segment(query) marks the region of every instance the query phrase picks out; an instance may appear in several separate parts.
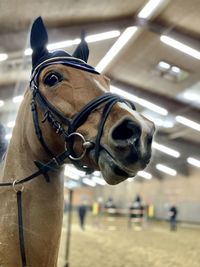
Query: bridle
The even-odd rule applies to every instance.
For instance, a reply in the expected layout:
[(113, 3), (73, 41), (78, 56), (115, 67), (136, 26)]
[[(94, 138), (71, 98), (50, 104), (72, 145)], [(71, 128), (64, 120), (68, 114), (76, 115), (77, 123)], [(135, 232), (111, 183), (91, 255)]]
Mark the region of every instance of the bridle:
[[(68, 118), (60, 111), (53, 106), (40, 91), (38, 79), (42, 69), (52, 64), (62, 64), (72, 66), (66, 61), (67, 57), (61, 57), (43, 61), (35, 68), (30, 81), (30, 87), (32, 91), (32, 96), (31, 107), (36, 135), (42, 146), (51, 159), (46, 163), (39, 161), (35, 161), (38, 170), (32, 174), (24, 178), (14, 180), (16, 181), (10, 182), (0, 183), (0, 186), (11, 186), (16, 193), (17, 197), (18, 217), (18, 222), (19, 238), (22, 267), (26, 267), (27, 265), (24, 237), (22, 210), (22, 193), (24, 188), (24, 184), (41, 175), (43, 175), (46, 181), (50, 183), (50, 179), (48, 172), (58, 169), (62, 165), (64, 164), (67, 158), (71, 160), (73, 164), (87, 172), (92, 172), (93, 170), (88, 167), (81, 164), (81, 160), (85, 155), (89, 149), (94, 148), (95, 152), (95, 157), (97, 164), (101, 147), (100, 143), (104, 128), (105, 123), (112, 108), (117, 102), (122, 102), (131, 105), (131, 108), (135, 110), (135, 107), (133, 103), (117, 95), (110, 93), (106, 93), (92, 100), (81, 109), (72, 119)], [(57, 155), (50, 149), (44, 138), (40, 125), (38, 114), (38, 105), (44, 114), (44, 118), (41, 123), (48, 121), (57, 134), (65, 141), (65, 149), (61, 154)], [(103, 110), (98, 127), (98, 132), (95, 141), (88, 140), (80, 133), (76, 131), (81, 125), (85, 123), (89, 115), (98, 107), (103, 105)], [(82, 152), (79, 156), (74, 152), (73, 147), (76, 137), (82, 142)], [(98, 74), (93, 68), (84, 68), (85, 64), (79, 59), (73, 58), (73, 60), (84, 64), (73, 65), (73, 67)]]

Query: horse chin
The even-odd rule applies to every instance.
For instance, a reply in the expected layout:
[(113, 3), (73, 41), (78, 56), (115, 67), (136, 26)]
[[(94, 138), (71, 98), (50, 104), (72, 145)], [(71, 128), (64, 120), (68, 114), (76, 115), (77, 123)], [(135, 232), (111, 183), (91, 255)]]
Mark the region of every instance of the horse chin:
[(98, 162), (100, 170), (106, 182), (111, 185), (115, 185), (120, 183), (130, 177), (134, 177), (136, 174), (137, 173), (133, 170), (127, 170), (127, 168), (118, 163), (113, 157), (104, 150), (103, 149), (100, 153)]

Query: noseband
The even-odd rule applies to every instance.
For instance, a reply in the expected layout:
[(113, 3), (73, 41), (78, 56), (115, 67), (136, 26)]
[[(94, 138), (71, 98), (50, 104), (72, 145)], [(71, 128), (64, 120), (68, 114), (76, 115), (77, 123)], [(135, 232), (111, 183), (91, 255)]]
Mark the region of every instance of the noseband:
[[(88, 149), (95, 148), (95, 155), (96, 163), (98, 163), (98, 159), (101, 148), (100, 142), (102, 137), (105, 123), (112, 108), (117, 102), (122, 102), (131, 105), (131, 108), (135, 110), (135, 107), (133, 103), (117, 95), (110, 93), (106, 93), (94, 99), (87, 104), (76, 114), (74, 118), (68, 118), (51, 104), (40, 91), (38, 79), (42, 69), (51, 64), (58, 64), (71, 65), (66, 63), (66, 61), (62, 61), (62, 57), (55, 60), (47, 60), (41, 63), (35, 70), (31, 78), (30, 85), (32, 92), (32, 99), (31, 106), (35, 131), (40, 143), (51, 159), (46, 163), (39, 161), (34, 161), (39, 170), (24, 178), (15, 180), (11, 182), (0, 183), (0, 186), (12, 186), (17, 196), (18, 220), (18, 225), (20, 249), (22, 267), (27, 267), (26, 255), (24, 237), (22, 211), (22, 193), (25, 183), (32, 180), (40, 175), (44, 176), (47, 182), (50, 182), (50, 178), (48, 174), (49, 171), (54, 171), (64, 164), (67, 158), (71, 160), (77, 167), (82, 169), (86, 172), (94, 171), (89, 168), (89, 167), (82, 165), (80, 161), (85, 155)], [(40, 126), (37, 107), (39, 106), (44, 114), (44, 118), (41, 123), (48, 121), (58, 135), (64, 140), (65, 144), (64, 152), (56, 156), (45, 141)], [(98, 107), (102, 106), (104, 104), (102, 115), (99, 122), (97, 135), (95, 141), (87, 140), (85, 138), (81, 133), (77, 132), (78, 128), (85, 123), (89, 115)], [(82, 153), (77, 156), (73, 149), (74, 143), (76, 138), (79, 138), (82, 144)], [(76, 68), (98, 74), (94, 69), (86, 68), (80, 66)], [(77, 62), (81, 60), (73, 59)]]

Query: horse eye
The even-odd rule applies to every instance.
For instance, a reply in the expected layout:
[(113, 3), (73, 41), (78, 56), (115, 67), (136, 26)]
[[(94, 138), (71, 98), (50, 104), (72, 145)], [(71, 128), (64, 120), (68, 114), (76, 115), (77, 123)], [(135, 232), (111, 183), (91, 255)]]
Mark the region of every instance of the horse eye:
[(62, 75), (58, 73), (51, 73), (45, 78), (44, 82), (45, 84), (51, 87), (62, 81), (63, 79)]

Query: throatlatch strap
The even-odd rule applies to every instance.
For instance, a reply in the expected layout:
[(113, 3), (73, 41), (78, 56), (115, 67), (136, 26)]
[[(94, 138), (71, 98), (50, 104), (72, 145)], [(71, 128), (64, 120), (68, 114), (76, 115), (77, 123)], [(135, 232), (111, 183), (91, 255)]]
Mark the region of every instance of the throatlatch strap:
[(18, 228), (19, 234), (20, 250), (22, 263), (22, 267), (27, 267), (26, 259), (25, 246), (24, 238), (23, 223), (22, 206), (22, 193), (21, 191), (17, 191), (17, 199), (18, 215)]

